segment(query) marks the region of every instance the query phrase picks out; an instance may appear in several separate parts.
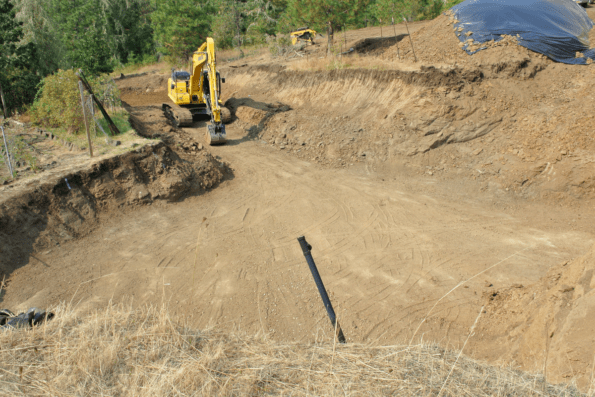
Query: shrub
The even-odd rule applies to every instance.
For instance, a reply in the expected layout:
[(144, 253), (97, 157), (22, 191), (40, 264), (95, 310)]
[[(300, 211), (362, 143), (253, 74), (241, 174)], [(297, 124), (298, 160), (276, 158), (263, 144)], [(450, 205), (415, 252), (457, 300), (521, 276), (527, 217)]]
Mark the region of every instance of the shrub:
[(71, 133), (75, 134), (84, 131), (84, 121), (82, 113), (80, 94), (78, 86), (78, 79), (73, 70), (58, 70), (58, 72), (43, 79), (35, 101), (31, 109), (31, 118), (34, 123), (55, 128), (63, 128)]
[[(76, 134), (84, 132), (84, 120), (82, 112), (80, 93), (78, 85), (78, 78), (73, 70), (59, 70), (58, 72), (45, 78), (42, 82), (35, 101), (31, 109), (31, 118), (34, 123), (48, 127), (64, 129), (71, 134)], [(113, 80), (106, 75), (95, 79), (89, 79), (96, 97), (106, 109), (121, 107), (120, 92)]]
[[(280, 34), (277, 37), (273, 36), (267, 36), (267, 41), (270, 53), (274, 56), (282, 56), (290, 51), (291, 47), (292, 47), (291, 43), (291, 39), (285, 35)], [(298, 42), (296, 46), (303, 44)]]

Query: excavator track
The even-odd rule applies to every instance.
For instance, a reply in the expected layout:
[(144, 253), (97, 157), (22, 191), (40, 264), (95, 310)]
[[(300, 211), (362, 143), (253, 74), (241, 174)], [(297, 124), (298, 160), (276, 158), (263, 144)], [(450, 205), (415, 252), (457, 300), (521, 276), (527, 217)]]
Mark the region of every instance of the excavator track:
[(193, 120), (193, 116), (190, 110), (179, 106), (175, 104), (162, 104), (162, 108), (167, 118), (171, 120), (175, 127), (187, 127), (192, 125)]

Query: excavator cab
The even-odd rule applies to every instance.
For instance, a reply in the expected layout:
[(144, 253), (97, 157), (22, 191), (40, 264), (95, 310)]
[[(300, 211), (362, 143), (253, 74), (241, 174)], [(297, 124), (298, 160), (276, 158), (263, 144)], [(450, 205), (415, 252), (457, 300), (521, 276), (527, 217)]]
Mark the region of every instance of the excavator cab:
[(179, 72), (172, 68), (172, 73), (169, 80), (168, 89), (168, 94), (171, 98), (175, 98), (175, 102), (183, 102), (181, 103), (189, 102), (190, 98), (189, 93), (189, 89), (190, 73), (180, 70)]

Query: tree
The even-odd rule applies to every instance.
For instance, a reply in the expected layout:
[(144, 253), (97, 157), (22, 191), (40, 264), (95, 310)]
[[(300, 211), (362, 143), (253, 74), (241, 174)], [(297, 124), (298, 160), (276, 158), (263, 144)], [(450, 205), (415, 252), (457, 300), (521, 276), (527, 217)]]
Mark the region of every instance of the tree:
[(217, 0), (214, 2), (217, 9), (217, 14), (214, 18), (212, 24), (213, 35), (219, 48), (236, 47), (242, 53), (241, 45), (248, 44), (253, 44), (265, 42), (266, 35), (272, 35), (276, 33), (278, 20), (286, 5), (286, 0), (246, 0), (242, 1), (232, 0)]
[(112, 0), (105, 8), (104, 12), (106, 21), (106, 34), (112, 55), (118, 59), (120, 63), (126, 63), (135, 58), (140, 58), (144, 55), (154, 54), (155, 50), (153, 35), (153, 28), (151, 25), (151, 15), (153, 9), (148, 0), (134, 0), (122, 1)]
[(345, 25), (356, 23), (365, 12), (371, 0), (289, 0), (286, 12), (286, 21), (290, 23), (293, 29), (306, 25), (319, 31), (323, 29), (327, 30), (328, 40), (328, 46), (327, 55), (330, 51), (332, 46), (334, 31), (339, 30)]
[(53, 72), (63, 66), (66, 55), (66, 50), (50, 14), (52, 10), (52, 0), (15, 0), (14, 2), (17, 12), (16, 17), (22, 24), (24, 36), (23, 41), (32, 43), (36, 46), (39, 69), (41, 74), (46, 75)]
[(8, 113), (13, 109), (17, 109), (33, 101), (35, 94), (35, 88), (39, 81), (37, 74), (37, 63), (34, 43), (30, 43), (22, 44), (23, 33), (21, 24), (16, 19), (16, 11), (10, 0), (0, 0), (0, 71), (0, 82), (4, 96)]
[(136, 59), (148, 54), (154, 54), (153, 32), (150, 21), (150, 15), (153, 10), (149, 0), (13, 0), (18, 11), (17, 18), (23, 22), (24, 40), (35, 44), (39, 51), (40, 69), (44, 76), (61, 68), (81, 67), (94, 73), (100, 73), (112, 70), (114, 64), (129, 62), (129, 58)]
[(159, 2), (151, 17), (156, 40), (159, 46), (159, 50), (169, 55), (177, 60), (182, 59), (187, 60), (192, 53), (205, 41), (210, 32), (212, 16), (217, 10), (208, 2), (198, 2), (194, 0), (169, 0)]

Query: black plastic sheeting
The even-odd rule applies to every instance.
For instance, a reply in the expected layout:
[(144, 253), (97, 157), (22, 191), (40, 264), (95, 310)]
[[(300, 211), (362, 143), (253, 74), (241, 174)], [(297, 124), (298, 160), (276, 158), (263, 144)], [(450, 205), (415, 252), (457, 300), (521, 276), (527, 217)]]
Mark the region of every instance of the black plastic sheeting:
[[(471, 38), (476, 42), (483, 43), (491, 40), (498, 41), (502, 39), (501, 35), (517, 36), (519, 44), (535, 52), (543, 54), (556, 61), (569, 64), (585, 64), (588, 58), (595, 59), (595, 49), (590, 49), (588, 35), (594, 24), (587, 14), (585, 9), (572, 0), (467, 0), (450, 9), (459, 22), (455, 24), (455, 28), (463, 27), (462, 32), (455, 32), (462, 43)], [(583, 53), (585, 57), (580, 59), (575, 56), (577, 52)], [(470, 55), (478, 51), (469, 51), (467, 45), (463, 47)], [(468, 37), (464, 34), (468, 32), (473, 33)]]
[(16, 315), (7, 309), (0, 309), (0, 330), (16, 329), (21, 328), (28, 328), (42, 324), (43, 322), (51, 319), (54, 317), (54, 313), (32, 307), (26, 312)]

